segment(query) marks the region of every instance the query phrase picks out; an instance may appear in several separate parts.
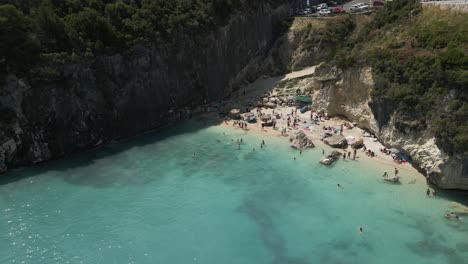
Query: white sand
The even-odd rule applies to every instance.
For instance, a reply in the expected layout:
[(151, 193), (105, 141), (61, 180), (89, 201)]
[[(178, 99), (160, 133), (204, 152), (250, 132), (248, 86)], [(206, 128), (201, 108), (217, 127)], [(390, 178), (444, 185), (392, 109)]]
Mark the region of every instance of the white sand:
[[(413, 175), (404, 180), (424, 179), (424, 176), (409, 164), (398, 164), (394, 162), (391, 156), (381, 153), (380, 149), (385, 147), (375, 139), (370, 137), (363, 137), (363, 130), (359, 128), (355, 127), (351, 129), (344, 128), (343, 136), (352, 136), (357, 139), (362, 138), (366, 147), (374, 152), (377, 156), (372, 158), (367, 156), (362, 150), (358, 150), (356, 159), (365, 162), (379, 163), (382, 167), (382, 172), (387, 170), (391, 176), (393, 173), (393, 168), (397, 168), (406, 175)], [(231, 101), (230, 104), (235, 108), (247, 107), (249, 101), (264, 95), (267, 92), (272, 92), (275, 85), (281, 80), (292, 79), (314, 74), (316, 66), (291, 73), (286, 75), (268, 78), (260, 78), (243, 89), (245, 95), (238, 95), (237, 99)], [(312, 124), (310, 116), (311, 112), (308, 111), (302, 114), (297, 109), (297, 116), (300, 120), (298, 129), (302, 129), (318, 148), (328, 151), (333, 149), (321, 141), (321, 136), (324, 132), (323, 127), (331, 126), (337, 128), (346, 121), (338, 118), (333, 118), (329, 120), (324, 120), (318, 124)], [(268, 136), (283, 137), (287, 140), (288, 136), (281, 136), (281, 130), (286, 127), (289, 134), (293, 133), (298, 130), (287, 128), (287, 116), (291, 115), (291, 111), (295, 112), (296, 108), (291, 106), (285, 107), (278, 106), (274, 109), (261, 108), (261, 112), (267, 114), (282, 114), (282, 118), (276, 120), (276, 130), (269, 126), (262, 129), (260, 120), (253, 124), (248, 124), (248, 131)], [(232, 128), (232, 120), (228, 124), (222, 123), (221, 126), (228, 126)], [(346, 149), (337, 149), (341, 151), (353, 151), (350, 146)], [(257, 115), (257, 108), (253, 108), (251, 112)], [(309, 130), (303, 130), (304, 126), (309, 126)], [(237, 129), (241, 129), (237, 125)]]

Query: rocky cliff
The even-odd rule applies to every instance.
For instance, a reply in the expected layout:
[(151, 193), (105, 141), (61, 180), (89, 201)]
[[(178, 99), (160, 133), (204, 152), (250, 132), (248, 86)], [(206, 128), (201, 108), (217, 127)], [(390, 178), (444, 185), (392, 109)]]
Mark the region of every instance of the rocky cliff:
[[(306, 78), (294, 84), (294, 89), (309, 90), (313, 97), (313, 109), (326, 109), (330, 115), (344, 117), (376, 135), (387, 147), (395, 147), (406, 152), (412, 157), (414, 162), (427, 176), (429, 181), (443, 188), (468, 190), (468, 157), (460, 151), (464, 145), (456, 151), (446, 143), (452, 140), (440, 140), (440, 123), (437, 127), (434, 116), (454, 116), (454, 111), (448, 111), (450, 105), (457, 99), (466, 98), (466, 92), (457, 88), (451, 79), (454, 75), (437, 68), (427, 74), (423, 74), (425, 70), (436, 64), (431, 59), (442, 56), (444, 50), (435, 51), (417, 42), (413, 32), (425, 32), (432, 30), (433, 22), (446, 18), (447, 22), (456, 24), (466, 18), (462, 13), (451, 13), (438, 9), (412, 10), (408, 16), (404, 8), (396, 13), (408, 20), (391, 20), (397, 16), (382, 14), (371, 15), (339, 16), (323, 18), (296, 18), (288, 33), (279, 38), (265, 64), (271, 71), (280, 73), (305, 67), (321, 64), (316, 70), (315, 76)], [(438, 85), (444, 87), (444, 92), (440, 94), (431, 91), (417, 93), (413, 91), (426, 91)], [(429, 63), (423, 66), (410, 62), (412, 57), (415, 61), (427, 59)], [(430, 98), (428, 107), (413, 107), (417, 104), (424, 105), (422, 98)], [(373, 63), (373, 58), (379, 58), (387, 52), (392, 55)], [(419, 82), (397, 83), (405, 78)], [(463, 52), (458, 52), (452, 58), (463, 58)], [(465, 67), (460, 62), (454, 69), (459, 70)], [(432, 81), (432, 76), (441, 76), (438, 82)], [(398, 74), (390, 75), (395, 68), (399, 69)], [(448, 133), (454, 139), (457, 133)], [(466, 119), (466, 115), (457, 118), (461, 120)], [(382, 22), (382, 29), (375, 27)], [(409, 95), (397, 97), (397, 93)], [(388, 67), (393, 59), (393, 67)], [(431, 35), (430, 40), (437, 38)], [(393, 93), (388, 93), (391, 87)], [(458, 138), (464, 138), (459, 133)]]
[(0, 98), (1, 109), (0, 136), (0, 172), (4, 172), (13, 167), (32, 164), (56, 158), (110, 141), (160, 127), (173, 120), (188, 114), (193, 106), (221, 99), (228, 95), (242, 78), (239, 73), (254, 58), (263, 54), (270, 46), (277, 34), (277, 26), (288, 14), (288, 6), (274, 8), (266, 3), (253, 11), (234, 14), (228, 24), (222, 28), (203, 36), (176, 35), (171, 41), (150, 45), (137, 45), (123, 54), (117, 54), (110, 56), (99, 56), (92, 60), (78, 63), (65, 63), (59, 70), (58, 77), (51, 81), (32, 81), (12, 75), (6, 77)]
[(367, 130), (376, 135), (382, 143), (389, 147), (395, 147), (405, 152), (411, 156), (414, 162), (428, 177), (428, 181), (442, 188), (449, 189), (461, 189), (468, 190), (468, 158), (461, 155), (449, 155), (438, 147), (430, 125), (415, 120), (405, 112), (397, 111), (396, 103), (386, 98), (377, 98), (371, 96), (374, 84), (372, 69), (367, 67), (349, 68), (342, 70), (336, 68), (317, 71), (318, 75), (311, 78), (315, 81), (311, 87), (313, 94), (313, 109), (326, 109), (331, 116), (340, 116), (355, 122), (358, 126)]

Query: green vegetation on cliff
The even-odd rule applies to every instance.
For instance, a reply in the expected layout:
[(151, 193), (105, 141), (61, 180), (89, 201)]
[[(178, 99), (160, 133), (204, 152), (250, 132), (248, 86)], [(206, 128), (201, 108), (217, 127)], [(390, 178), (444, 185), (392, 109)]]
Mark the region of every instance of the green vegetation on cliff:
[[(248, 11), (266, 2), (276, 5), (285, 2), (280, 0), (264, 0), (258, 1), (236, 0), (84, 0), (44, 0), (40, 1), (16, 0), (0, 0), (0, 55), (1, 67), (0, 72), (28, 72), (38, 60), (52, 63), (59, 62), (65, 57), (70, 58), (92, 57), (97, 53), (112, 54), (136, 43), (154, 42), (171, 38), (178, 32), (182, 32), (189, 34), (199, 34), (210, 30), (226, 23), (232, 13), (236, 10)], [(36, 73), (47, 74), (48, 68), (43, 66)]]
[(436, 136), (437, 143), (443, 150), (450, 154), (459, 153), (468, 156), (468, 18), (468, 14), (452, 10), (446, 10), (435, 7), (421, 7), (418, 0), (395, 0), (388, 3), (386, 7), (376, 12), (370, 21), (354, 32), (341, 44), (342, 48), (336, 55), (332, 61), (341, 68), (365, 65), (372, 66), (374, 75), (375, 89), (372, 94), (373, 99), (385, 98), (394, 104), (394, 109), (400, 113), (399, 117), (418, 123), (417, 129), (430, 127)]

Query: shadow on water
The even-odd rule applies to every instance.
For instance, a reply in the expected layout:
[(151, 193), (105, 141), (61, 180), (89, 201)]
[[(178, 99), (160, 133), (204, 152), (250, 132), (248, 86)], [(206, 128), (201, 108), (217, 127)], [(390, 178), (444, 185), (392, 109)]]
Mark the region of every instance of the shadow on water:
[(445, 199), (452, 201), (457, 202), (463, 205), (468, 206), (468, 191), (458, 190), (438, 190), (438, 196)]
[(449, 264), (464, 263), (463, 258), (460, 254), (464, 249), (468, 249), (466, 243), (457, 243), (457, 249), (452, 248), (449, 246), (447, 244), (446, 238), (437, 234), (433, 224), (428, 220), (420, 216), (413, 216), (415, 223), (407, 226), (419, 232), (422, 238), (413, 242), (407, 243), (406, 245), (411, 252), (416, 255), (424, 257), (431, 258), (438, 256), (444, 256)]
[[(86, 174), (74, 175), (67, 172), (73, 169), (86, 167), (94, 164), (98, 160), (115, 156), (128, 150), (135, 147), (140, 147), (153, 144), (167, 139), (185, 134), (190, 134), (214, 125), (218, 125), (219, 121), (213, 118), (206, 119), (201, 117), (195, 117), (192, 119), (171, 127), (165, 128), (159, 131), (154, 131), (141, 134), (134, 137), (117, 142), (104, 145), (97, 148), (64, 158), (35, 165), (35, 166), (13, 170), (0, 177), (0, 186), (16, 182), (26, 178), (34, 177), (41, 174), (50, 173), (55, 176), (60, 177), (66, 182), (77, 185), (87, 185), (99, 188), (106, 188), (119, 181), (119, 177), (101, 177), (101, 175)], [(146, 180), (141, 181), (135, 180), (134, 183), (147, 183), (153, 180)]]
[(270, 212), (264, 205), (263, 203), (255, 198), (249, 198), (244, 200), (243, 204), (239, 207), (238, 211), (245, 214), (255, 222), (259, 229), (259, 236), (265, 247), (273, 256), (272, 264), (281, 264), (285, 263), (296, 264), (306, 264), (310, 263), (304, 258), (300, 257), (294, 257), (289, 255), (285, 240), (277, 229), (274, 220), (274, 212)]

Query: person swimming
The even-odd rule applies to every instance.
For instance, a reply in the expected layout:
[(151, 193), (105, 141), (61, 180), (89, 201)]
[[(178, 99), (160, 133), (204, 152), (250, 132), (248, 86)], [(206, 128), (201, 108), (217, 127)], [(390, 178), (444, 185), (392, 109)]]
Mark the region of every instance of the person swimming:
[(196, 157), (196, 153), (193, 153), (192, 156), (193, 159), (197, 158)]
[(343, 189), (343, 187), (339, 184), (337, 184), (337, 187)]
[(363, 229), (360, 225), (359, 230), (360, 231), (358, 232), (363, 233)]

